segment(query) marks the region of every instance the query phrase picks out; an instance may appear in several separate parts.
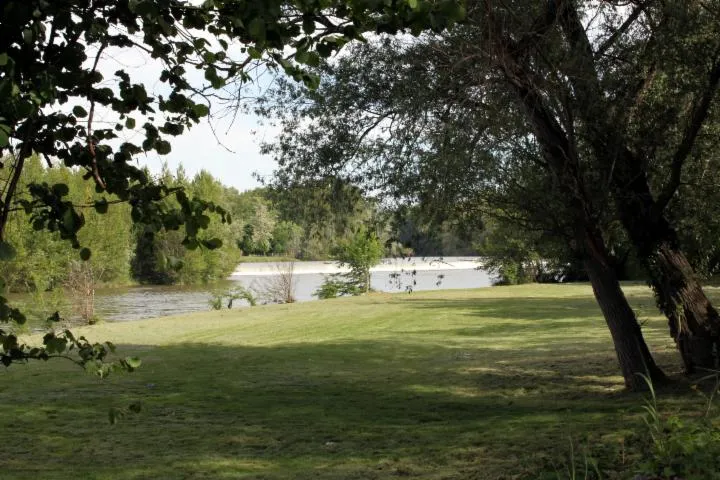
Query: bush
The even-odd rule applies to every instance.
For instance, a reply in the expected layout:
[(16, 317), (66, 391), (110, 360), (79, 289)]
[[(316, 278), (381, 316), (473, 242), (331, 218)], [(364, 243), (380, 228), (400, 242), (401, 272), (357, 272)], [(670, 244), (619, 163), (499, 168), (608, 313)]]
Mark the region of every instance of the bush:
[(254, 306), (257, 304), (257, 300), (252, 291), (241, 285), (239, 285), (225, 291), (217, 293), (210, 299), (209, 304), (213, 310), (221, 310), (225, 304), (229, 310), (231, 309), (235, 300), (245, 300), (250, 306)]
[(280, 264), (276, 266), (276, 274), (263, 279), (255, 285), (251, 287), (257, 294), (263, 303), (271, 303), (276, 304), (291, 303), (295, 303), (295, 286), (296, 282), (294, 274), (294, 262), (290, 262), (286, 264)]
[[(324, 291), (323, 295), (337, 293), (333, 296), (346, 295), (357, 295), (370, 292), (370, 269), (379, 263), (382, 258), (384, 251), (383, 247), (376, 233), (363, 227), (355, 231), (350, 239), (339, 243), (334, 252), (334, 256), (341, 267), (346, 266), (350, 268), (349, 273), (336, 274), (326, 279), (326, 287), (321, 286), (319, 291)], [(333, 298), (331, 297), (322, 297), (318, 298)]]
[(645, 459), (640, 466), (641, 472), (650, 478), (657, 477), (665, 479), (700, 480), (720, 480), (720, 431), (716, 426), (718, 418), (709, 418), (714, 396), (718, 391), (717, 375), (716, 383), (708, 399), (708, 406), (704, 417), (683, 419), (675, 415), (664, 417), (658, 411), (656, 395), (649, 381), (651, 395), (644, 407), (646, 413), (644, 419), (649, 431), (649, 441), (645, 448)]
[(343, 296), (351, 296), (363, 294), (363, 291), (355, 281), (343, 279), (346, 274), (332, 274), (334, 275), (326, 276), (322, 285), (312, 294), (320, 299), (328, 299)]

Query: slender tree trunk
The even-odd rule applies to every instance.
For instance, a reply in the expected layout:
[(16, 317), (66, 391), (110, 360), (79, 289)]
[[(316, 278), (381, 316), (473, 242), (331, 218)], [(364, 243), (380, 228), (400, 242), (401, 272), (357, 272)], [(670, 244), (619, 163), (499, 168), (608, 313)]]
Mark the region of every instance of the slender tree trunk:
[(643, 337), (641, 329), (636, 317), (623, 292), (609, 257), (604, 250), (601, 238), (594, 238), (589, 233), (586, 239), (586, 243), (591, 246), (584, 260), (584, 265), (589, 276), (595, 297), (600, 307), (612, 337), (615, 349), (626, 387), (632, 390), (642, 390), (647, 388), (646, 382), (641, 375), (645, 375), (654, 383), (664, 383), (668, 379), (655, 362)]

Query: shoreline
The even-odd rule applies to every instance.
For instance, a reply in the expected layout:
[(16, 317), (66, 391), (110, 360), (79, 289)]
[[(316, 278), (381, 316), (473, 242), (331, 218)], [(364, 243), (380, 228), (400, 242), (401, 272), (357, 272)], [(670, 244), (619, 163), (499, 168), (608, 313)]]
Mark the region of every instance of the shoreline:
[[(377, 265), (371, 268), (371, 272), (431, 271), (470, 270), (482, 268), (481, 257), (424, 257), (412, 257), (407, 259), (393, 258), (385, 258)], [(301, 262), (249, 262), (239, 264), (230, 277), (255, 276), (267, 276), (276, 275), (286, 272), (291, 264), (293, 266), (293, 274), (297, 275), (308, 274), (325, 274), (346, 273), (351, 270), (347, 267), (339, 267), (335, 261), (303, 261)]]

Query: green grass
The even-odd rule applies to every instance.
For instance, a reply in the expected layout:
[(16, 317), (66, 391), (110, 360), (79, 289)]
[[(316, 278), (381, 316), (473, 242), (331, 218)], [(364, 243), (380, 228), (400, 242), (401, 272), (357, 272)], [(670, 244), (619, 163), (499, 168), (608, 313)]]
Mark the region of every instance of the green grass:
[[(81, 329), (91, 340), (114, 340), (123, 354), (142, 356), (141, 370), (100, 381), (63, 362), (23, 365), (0, 370), (0, 479), (391, 479), (403, 477), (435, 479), (532, 479), (564, 462), (574, 440), (578, 458), (586, 451), (597, 457), (610, 478), (626, 478), (635, 453), (633, 430), (642, 432), (641, 396), (623, 392), (609, 335), (588, 286), (531, 286), (391, 295), (383, 294), (291, 305), (213, 312), (130, 323), (109, 323)], [(678, 375), (678, 358), (647, 289), (633, 285), (625, 290), (645, 324), (646, 337), (659, 362), (672, 374)], [(692, 414), (705, 410), (703, 399), (682, 385), (660, 395), (660, 408)], [(106, 418), (109, 407), (122, 407), (140, 399), (144, 411), (111, 426)]]

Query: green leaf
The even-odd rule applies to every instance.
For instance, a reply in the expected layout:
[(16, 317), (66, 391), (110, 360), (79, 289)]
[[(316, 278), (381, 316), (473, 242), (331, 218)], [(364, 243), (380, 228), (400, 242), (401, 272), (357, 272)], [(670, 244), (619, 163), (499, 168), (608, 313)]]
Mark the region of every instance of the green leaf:
[(320, 56), (318, 53), (314, 52), (309, 52), (307, 58), (305, 62), (308, 66), (315, 67), (319, 66), (320, 62)]
[(307, 63), (308, 56), (308, 52), (306, 50), (302, 50), (297, 52), (295, 56), (295, 60), (300, 63)]
[(212, 239), (204, 241), (203, 242), (204, 246), (209, 249), (213, 250), (221, 247), (223, 244), (222, 240), (218, 238), (212, 238)]
[(142, 363), (140, 358), (136, 357), (127, 357), (125, 358), (125, 362), (131, 369), (136, 369), (140, 367)]
[(416, 10), (418, 6), (418, 0), (408, 0), (408, 5), (409, 5), (411, 9)]
[(195, 104), (193, 108), (194, 113), (199, 117), (204, 117), (208, 115), (210, 111), (208, 106), (204, 104)]
[(266, 25), (264, 20), (260, 17), (255, 17), (250, 23), (248, 27), (248, 32), (253, 38), (257, 42), (264, 42), (266, 37)]
[(186, 238), (180, 244), (184, 245), (186, 249), (191, 250), (195, 250), (197, 249), (199, 245), (197, 239), (193, 238), (190, 238), (186, 236)]
[(75, 116), (81, 118), (87, 117), (88, 113), (82, 106), (78, 105), (74, 107), (72, 111)]
[(59, 183), (58, 184), (54, 184), (52, 188), (53, 192), (56, 195), (60, 197), (67, 196), (69, 193), (69, 188), (67, 184)]
[(63, 212), (62, 219), (64, 228), (68, 231), (75, 231), (75, 218), (72, 210), (68, 208)]
[(0, 148), (4, 147), (8, 145), (9, 145), (9, 140), (10, 128), (8, 125), (0, 124)]
[(80, 250), (80, 256), (83, 261), (87, 261), (90, 259), (91, 255), (91, 251), (89, 248), (85, 247)]
[(164, 140), (158, 140), (155, 145), (155, 149), (159, 155), (166, 155), (170, 153), (171, 151), (171, 147), (170, 143)]
[(131, 117), (127, 117), (125, 121), (125, 127), (129, 129), (134, 129), (136, 125), (136, 123), (135, 119)]
[(9, 60), (9, 56), (6, 54), (8, 53), (0, 53), (0, 66), (6, 66)]
[(107, 199), (103, 198), (94, 202), (94, 207), (97, 213), (102, 214), (103, 214), (107, 213), (108, 209), (108, 204)]
[(10, 244), (4, 241), (0, 241), (0, 260), (4, 261), (8, 261), (13, 259), (16, 255), (16, 251), (14, 247)]

